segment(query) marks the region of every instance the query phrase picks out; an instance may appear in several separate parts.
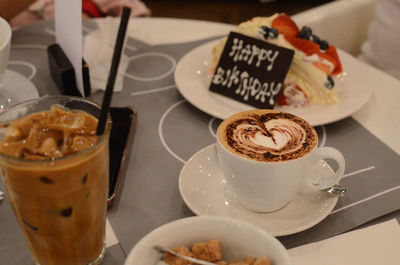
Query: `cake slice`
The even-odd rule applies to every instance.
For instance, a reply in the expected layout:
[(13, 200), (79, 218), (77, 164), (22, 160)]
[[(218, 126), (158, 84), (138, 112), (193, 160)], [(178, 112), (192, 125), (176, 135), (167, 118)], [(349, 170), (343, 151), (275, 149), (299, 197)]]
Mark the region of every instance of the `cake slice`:
[[(304, 27), (299, 30), (295, 22), (287, 14), (276, 14), (269, 17), (256, 17), (248, 21), (239, 24), (234, 31), (241, 34), (262, 40), (272, 44), (294, 50), (295, 52), (292, 63), (284, 82), (283, 90), (278, 99), (278, 104), (299, 107), (305, 106), (311, 103), (324, 104), (328, 105), (332, 104), (336, 104), (340, 102), (334, 80), (342, 71), (342, 67), (335, 46), (329, 44), (326, 40), (322, 40), (314, 34), (309, 27)], [(227, 39), (225, 36), (213, 49), (213, 71), (215, 70), (225, 45)]]

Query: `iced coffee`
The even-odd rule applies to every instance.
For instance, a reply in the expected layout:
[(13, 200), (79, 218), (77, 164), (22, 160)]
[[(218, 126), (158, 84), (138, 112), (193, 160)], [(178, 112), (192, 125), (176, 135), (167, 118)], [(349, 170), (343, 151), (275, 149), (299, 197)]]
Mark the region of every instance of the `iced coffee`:
[(110, 126), (110, 121), (103, 136), (96, 136), (96, 130), (98, 121), (93, 114), (86, 110), (82, 110), (82, 106), (89, 104), (88, 110), (98, 112), (98, 107), (88, 101), (80, 99), (67, 99), (61, 97), (53, 102), (59, 104), (47, 104), (49, 108), (37, 112), (33, 110), (37, 104), (42, 105), (40, 98), (36, 104), (22, 106), (16, 111), (5, 118), (0, 115), (1, 122), (0, 129), (0, 160), (1, 172), (12, 207), (26, 238), (34, 260), (36, 264), (45, 265), (77, 265), (98, 264), (103, 256), (105, 247), (105, 228), (108, 187), (109, 161), (108, 152), (108, 137)]

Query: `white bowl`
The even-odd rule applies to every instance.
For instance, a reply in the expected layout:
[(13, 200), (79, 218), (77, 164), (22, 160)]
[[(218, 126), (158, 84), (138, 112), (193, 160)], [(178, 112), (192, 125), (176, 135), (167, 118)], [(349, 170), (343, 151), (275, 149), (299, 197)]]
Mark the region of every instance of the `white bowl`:
[(190, 247), (197, 242), (217, 239), (221, 241), (225, 260), (241, 259), (248, 257), (258, 257), (265, 256), (270, 260), (272, 265), (291, 265), (292, 263), (288, 253), (284, 246), (274, 237), (260, 228), (251, 224), (228, 217), (208, 216), (196, 216), (173, 221), (155, 229), (140, 240), (129, 253), (124, 265), (156, 265), (161, 259), (162, 255), (152, 248), (157, 244), (166, 247), (170, 247), (183, 246)]

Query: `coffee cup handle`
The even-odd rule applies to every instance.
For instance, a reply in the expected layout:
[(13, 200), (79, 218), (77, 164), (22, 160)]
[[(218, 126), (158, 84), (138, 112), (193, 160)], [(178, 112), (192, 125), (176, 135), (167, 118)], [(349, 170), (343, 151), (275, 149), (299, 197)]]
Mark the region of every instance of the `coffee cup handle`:
[(313, 156), (313, 162), (312, 167), (319, 166), (318, 163), (326, 163), (323, 159), (330, 159), (334, 160), (337, 164), (337, 168), (336, 172), (332, 172), (332, 174), (320, 174), (313, 172), (308, 176), (310, 176), (309, 181), (312, 186), (320, 190), (329, 188), (339, 183), (340, 179), (343, 177), (345, 169), (345, 161), (344, 157), (340, 151), (332, 147), (320, 147), (315, 150), (314, 158)]

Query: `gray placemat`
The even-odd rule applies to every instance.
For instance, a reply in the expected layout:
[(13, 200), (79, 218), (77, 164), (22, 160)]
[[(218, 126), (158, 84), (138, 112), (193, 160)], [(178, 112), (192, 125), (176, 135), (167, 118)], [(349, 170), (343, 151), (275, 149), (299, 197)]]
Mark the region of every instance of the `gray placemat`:
[(344, 120), (318, 128), (320, 139), (325, 135), (326, 142), (325, 146), (332, 146), (340, 150), (343, 154), (346, 160), (346, 169), (345, 176), (341, 183), (349, 188), (348, 194), (339, 200), (335, 208), (327, 218), (315, 226), (302, 232), (296, 234), (279, 238), (284, 245), (289, 248), (324, 239), (336, 235), (354, 228), (366, 222), (394, 211), (400, 209), (400, 181), (399, 174), (400, 166), (399, 162), (400, 157), (352, 118), (348, 118)]
[[(32, 81), (38, 90), (40, 96), (60, 94), (58, 90), (51, 78), (48, 65), (47, 46), (55, 42), (54, 33), (54, 20), (40, 22), (14, 31), (12, 37), (12, 43), (8, 68), (20, 73)], [(0, 264), (10, 265), (33, 264), (30, 253), (22, 232), (19, 227), (9, 202), (7, 194), (4, 194), (5, 199), (0, 202)], [(113, 265), (122, 265), (126, 255), (119, 244), (108, 247), (104, 260), (102, 264)], [(129, 57), (136, 50), (149, 45), (134, 39), (128, 38), (127, 43), (128, 47), (125, 52)], [(97, 24), (93, 21), (85, 21), (83, 25), (83, 33), (86, 34), (95, 29)], [(0, 190), (5, 191), (4, 185), (0, 177)]]
[[(47, 47), (51, 44), (55, 43), (54, 21), (52, 20), (38, 22), (26, 27), (21, 28), (13, 32), (12, 37), (12, 43), (8, 68), (16, 71), (30, 78), (33, 74), (31, 81), (35, 84), (40, 96), (59, 94), (59, 92), (51, 77), (48, 65)], [(137, 50), (148, 45), (138, 40), (127, 38), (126, 47), (125, 52), (128, 56)], [(83, 34), (85, 35), (97, 28), (95, 21), (88, 20), (83, 23)]]
[[(199, 150), (215, 142), (214, 134), (220, 121), (200, 111), (184, 100), (176, 90), (172, 73), (162, 78), (157, 78), (168, 72), (172, 66), (171, 57), (177, 61), (191, 49), (209, 40), (205, 40), (190, 43), (154, 46), (141, 49), (136, 53), (144, 56), (142, 60), (132, 61), (127, 72), (141, 77), (154, 78), (150, 80), (130, 79), (122, 93), (115, 94), (113, 103), (120, 105), (134, 105), (138, 110), (138, 122), (127, 174), (119, 203), (109, 214), (110, 221), (125, 251), (129, 251), (140, 238), (155, 228), (169, 221), (193, 215), (181, 199), (178, 188), (178, 178), (181, 168), (188, 159)], [(317, 128), (322, 144), (335, 147), (342, 151), (346, 159), (346, 177), (341, 181), (351, 189), (345, 198), (340, 199), (333, 212), (319, 224), (301, 233), (279, 238), (288, 248), (330, 237), (354, 228), (368, 221), (386, 214), (400, 208), (400, 180), (397, 173), (400, 169), (399, 156), (353, 119), (348, 118), (339, 122)]]

